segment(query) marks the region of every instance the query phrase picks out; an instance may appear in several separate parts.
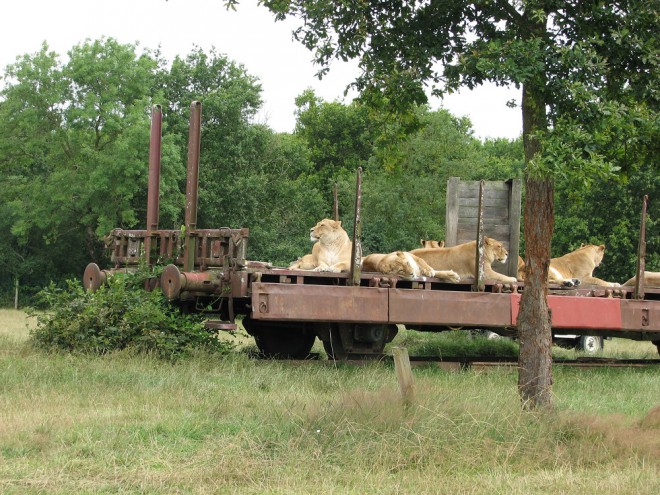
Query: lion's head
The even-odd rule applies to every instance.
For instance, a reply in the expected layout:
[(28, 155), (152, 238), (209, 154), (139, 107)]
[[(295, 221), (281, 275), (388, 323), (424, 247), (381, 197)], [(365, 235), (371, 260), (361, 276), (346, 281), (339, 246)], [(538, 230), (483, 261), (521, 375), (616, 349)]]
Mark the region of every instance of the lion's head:
[(485, 236), (484, 241), (484, 253), (485, 257), (489, 262), (498, 261), (501, 263), (506, 263), (508, 255), (508, 252), (502, 243), (502, 242), (496, 240)]
[(594, 263), (595, 267), (598, 267), (602, 261), (605, 251), (605, 244), (598, 245), (588, 244), (582, 244), (580, 248), (575, 251), (580, 251), (584, 250), (586, 252), (591, 252), (592, 256), (591, 257)]
[(310, 229), (310, 241), (315, 242), (319, 241), (322, 239), (330, 241), (338, 237), (342, 237), (347, 234), (341, 226), (341, 221), (337, 221), (329, 219), (323, 219), (317, 223), (314, 227)]
[(419, 275), (415, 273), (415, 267), (411, 264), (409, 260), (402, 251), (396, 251), (385, 256), (379, 263), (379, 271), (383, 273), (391, 274), (399, 276), (403, 278), (412, 278)]

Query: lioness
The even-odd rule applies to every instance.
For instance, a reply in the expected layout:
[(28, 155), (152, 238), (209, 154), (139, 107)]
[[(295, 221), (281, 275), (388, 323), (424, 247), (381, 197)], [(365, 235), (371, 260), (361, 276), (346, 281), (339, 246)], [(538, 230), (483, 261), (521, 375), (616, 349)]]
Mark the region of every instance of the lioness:
[[(648, 288), (660, 288), (660, 272), (644, 271), (644, 286)], [(623, 284), (623, 286), (635, 286), (637, 279), (636, 275)]]
[[(476, 260), (476, 241), (472, 241), (448, 248), (429, 248), (416, 249), (410, 252), (425, 261), (435, 270), (452, 270), (458, 274), (461, 279), (475, 276)], [(486, 279), (495, 280), (508, 283), (515, 283), (518, 279), (495, 272), (490, 265), (497, 260), (501, 263), (506, 263), (508, 253), (502, 243), (489, 237), (484, 237), (484, 272)]]
[(595, 277), (592, 275), (595, 268), (599, 266), (603, 258), (605, 250), (605, 245), (596, 245), (588, 244), (582, 246), (574, 251), (559, 257), (551, 259), (548, 274), (548, 282), (566, 285), (577, 285), (583, 283), (590, 285), (610, 286), (614, 288), (620, 284), (605, 281)]
[(460, 277), (456, 272), (449, 270), (435, 270), (428, 265), (424, 260), (409, 252), (398, 251), (387, 254), (370, 254), (362, 259), (362, 270), (368, 272), (378, 272), (400, 276), (404, 278), (425, 277), (435, 277), (447, 281), (455, 283), (460, 281)]
[(422, 248), (442, 248), (446, 245), (444, 240), (438, 241), (434, 240), (430, 240), (420, 239), (420, 241)]
[(312, 253), (315, 263), (314, 271), (321, 271), (336, 272), (349, 271), (351, 262), (352, 243), (347, 233), (341, 226), (341, 221), (337, 221), (329, 219), (323, 219), (310, 229), (310, 239), (314, 243)]
[(294, 262), (289, 265), (289, 269), (294, 270), (312, 270), (317, 267), (316, 257), (312, 254), (307, 254), (301, 257), (300, 257)]

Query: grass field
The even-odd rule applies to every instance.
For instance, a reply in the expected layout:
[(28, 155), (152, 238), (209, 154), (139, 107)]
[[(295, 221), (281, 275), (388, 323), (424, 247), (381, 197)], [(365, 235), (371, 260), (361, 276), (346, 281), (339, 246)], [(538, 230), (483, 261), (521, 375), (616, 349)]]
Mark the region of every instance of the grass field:
[[(544, 414), (522, 412), (517, 394), (515, 369), (499, 369), (451, 373), (429, 368), (415, 370), (416, 400), (406, 409), (400, 403), (394, 369), (385, 363), (356, 367), (319, 362), (300, 365), (284, 362), (251, 360), (245, 351), (223, 357), (200, 355), (173, 364), (124, 352), (102, 357), (41, 353), (30, 348), (24, 313), (0, 309), (0, 494), (220, 493), (235, 494), (474, 494), (585, 493), (660, 494), (660, 368), (565, 369), (557, 367), (553, 372), (556, 411)], [(606, 354), (649, 357), (658, 356), (652, 344), (614, 340), (606, 342)], [(411, 348), (447, 345), (439, 335), (404, 331), (398, 339)], [(458, 337), (450, 335), (446, 339), (455, 346)]]

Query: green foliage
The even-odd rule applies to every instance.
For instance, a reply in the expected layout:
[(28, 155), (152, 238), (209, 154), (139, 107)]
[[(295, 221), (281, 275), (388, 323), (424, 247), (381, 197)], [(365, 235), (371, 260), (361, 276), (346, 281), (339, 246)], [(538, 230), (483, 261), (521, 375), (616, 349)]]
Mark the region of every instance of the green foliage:
[[(409, 250), (418, 247), (420, 238), (443, 239), (445, 231), (446, 193), (447, 180), (454, 175), (466, 180), (488, 179), (493, 180), (504, 180), (521, 175), (522, 165), (521, 141), (495, 140), (483, 143), (473, 137), (469, 120), (456, 118), (444, 110), (431, 112), (423, 106), (416, 110), (419, 129), (397, 143), (396, 165), (391, 167), (391, 162), (379, 160), (382, 156), (375, 143), (367, 169), (363, 175), (362, 197), (363, 249), (365, 253), (386, 252), (402, 249)], [(355, 194), (355, 171), (342, 167), (343, 172), (336, 179), (339, 186), (340, 215), (350, 233), (352, 228)], [(338, 155), (336, 159), (341, 160), (342, 156)]]
[[(50, 279), (60, 280), (80, 273), (86, 261), (100, 262), (103, 258), (101, 237), (114, 227), (130, 228), (136, 226), (145, 209), (149, 134), (149, 109), (153, 98), (161, 99), (153, 90), (157, 62), (148, 52), (136, 53), (136, 45), (125, 45), (110, 38), (85, 42), (72, 48), (66, 64), (44, 44), (38, 53), (24, 56), (5, 70), (6, 83), (0, 94), (0, 170), (2, 174), (0, 227), (11, 235), (0, 241), (7, 255), (0, 266), (0, 272), (20, 280), (22, 284), (43, 284)], [(161, 219), (162, 223), (179, 224), (173, 220), (182, 209), (175, 181), (183, 175), (179, 150), (174, 147), (171, 139), (165, 137), (162, 144), (161, 185)]]
[(557, 217), (553, 242), (553, 256), (559, 256), (578, 248), (581, 243), (605, 244), (607, 249), (600, 267), (596, 270), (595, 275), (606, 280), (622, 283), (634, 275), (637, 256), (642, 198), (646, 194), (650, 197), (647, 211), (646, 236), (647, 246), (646, 269), (652, 271), (660, 271), (660, 204), (657, 200), (660, 196), (660, 185), (657, 168), (653, 164), (649, 163), (615, 179), (605, 182), (597, 182), (587, 186), (569, 181), (558, 181), (557, 186), (556, 203), (560, 212)]
[(148, 292), (143, 288), (144, 276), (118, 274), (109, 279), (109, 283), (95, 292), (87, 292), (78, 281), (68, 281), (64, 290), (52, 284), (42, 291), (41, 296), (47, 307), (46, 312), (37, 315), (38, 324), (30, 336), (37, 347), (48, 350), (101, 354), (123, 349), (152, 354), (162, 358), (175, 359), (200, 350), (219, 352), (227, 351), (229, 346), (204, 328), (201, 315), (184, 314), (170, 304), (159, 290)]

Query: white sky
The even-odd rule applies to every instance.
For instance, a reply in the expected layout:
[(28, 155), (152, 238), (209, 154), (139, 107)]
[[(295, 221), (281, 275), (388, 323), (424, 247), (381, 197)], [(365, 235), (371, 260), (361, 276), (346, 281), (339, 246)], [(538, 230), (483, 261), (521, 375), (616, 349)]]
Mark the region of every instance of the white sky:
[[(43, 41), (47, 41), (50, 49), (65, 57), (69, 49), (85, 40), (112, 37), (123, 43), (138, 43), (141, 47), (155, 49), (160, 45), (164, 57), (170, 61), (177, 55), (186, 56), (195, 45), (207, 50), (214, 46), (218, 52), (243, 65), (250, 74), (259, 78), (263, 89), (264, 107), (257, 120), (280, 132), (291, 132), (295, 124), (295, 97), (311, 86), (323, 100), (349, 102), (342, 94), (357, 73), (356, 64), (334, 64), (329, 74), (321, 80), (313, 77), (318, 68), (311, 63), (312, 53), (293, 40), (291, 33), (297, 21), (275, 22), (273, 15), (264, 7), (257, 7), (257, 0), (242, 0), (237, 11), (227, 11), (222, 0), (114, 0), (110, 1), (76, 0), (4, 0), (0, 9), (0, 65), (3, 69), (20, 55), (37, 52)], [(513, 98), (520, 102), (519, 90), (492, 87), (449, 96), (442, 102), (433, 99), (430, 106), (434, 109), (444, 107), (457, 116), (468, 116), (478, 137), (518, 137), (521, 132), (521, 113), (519, 108), (510, 109), (504, 105), (506, 101)]]

